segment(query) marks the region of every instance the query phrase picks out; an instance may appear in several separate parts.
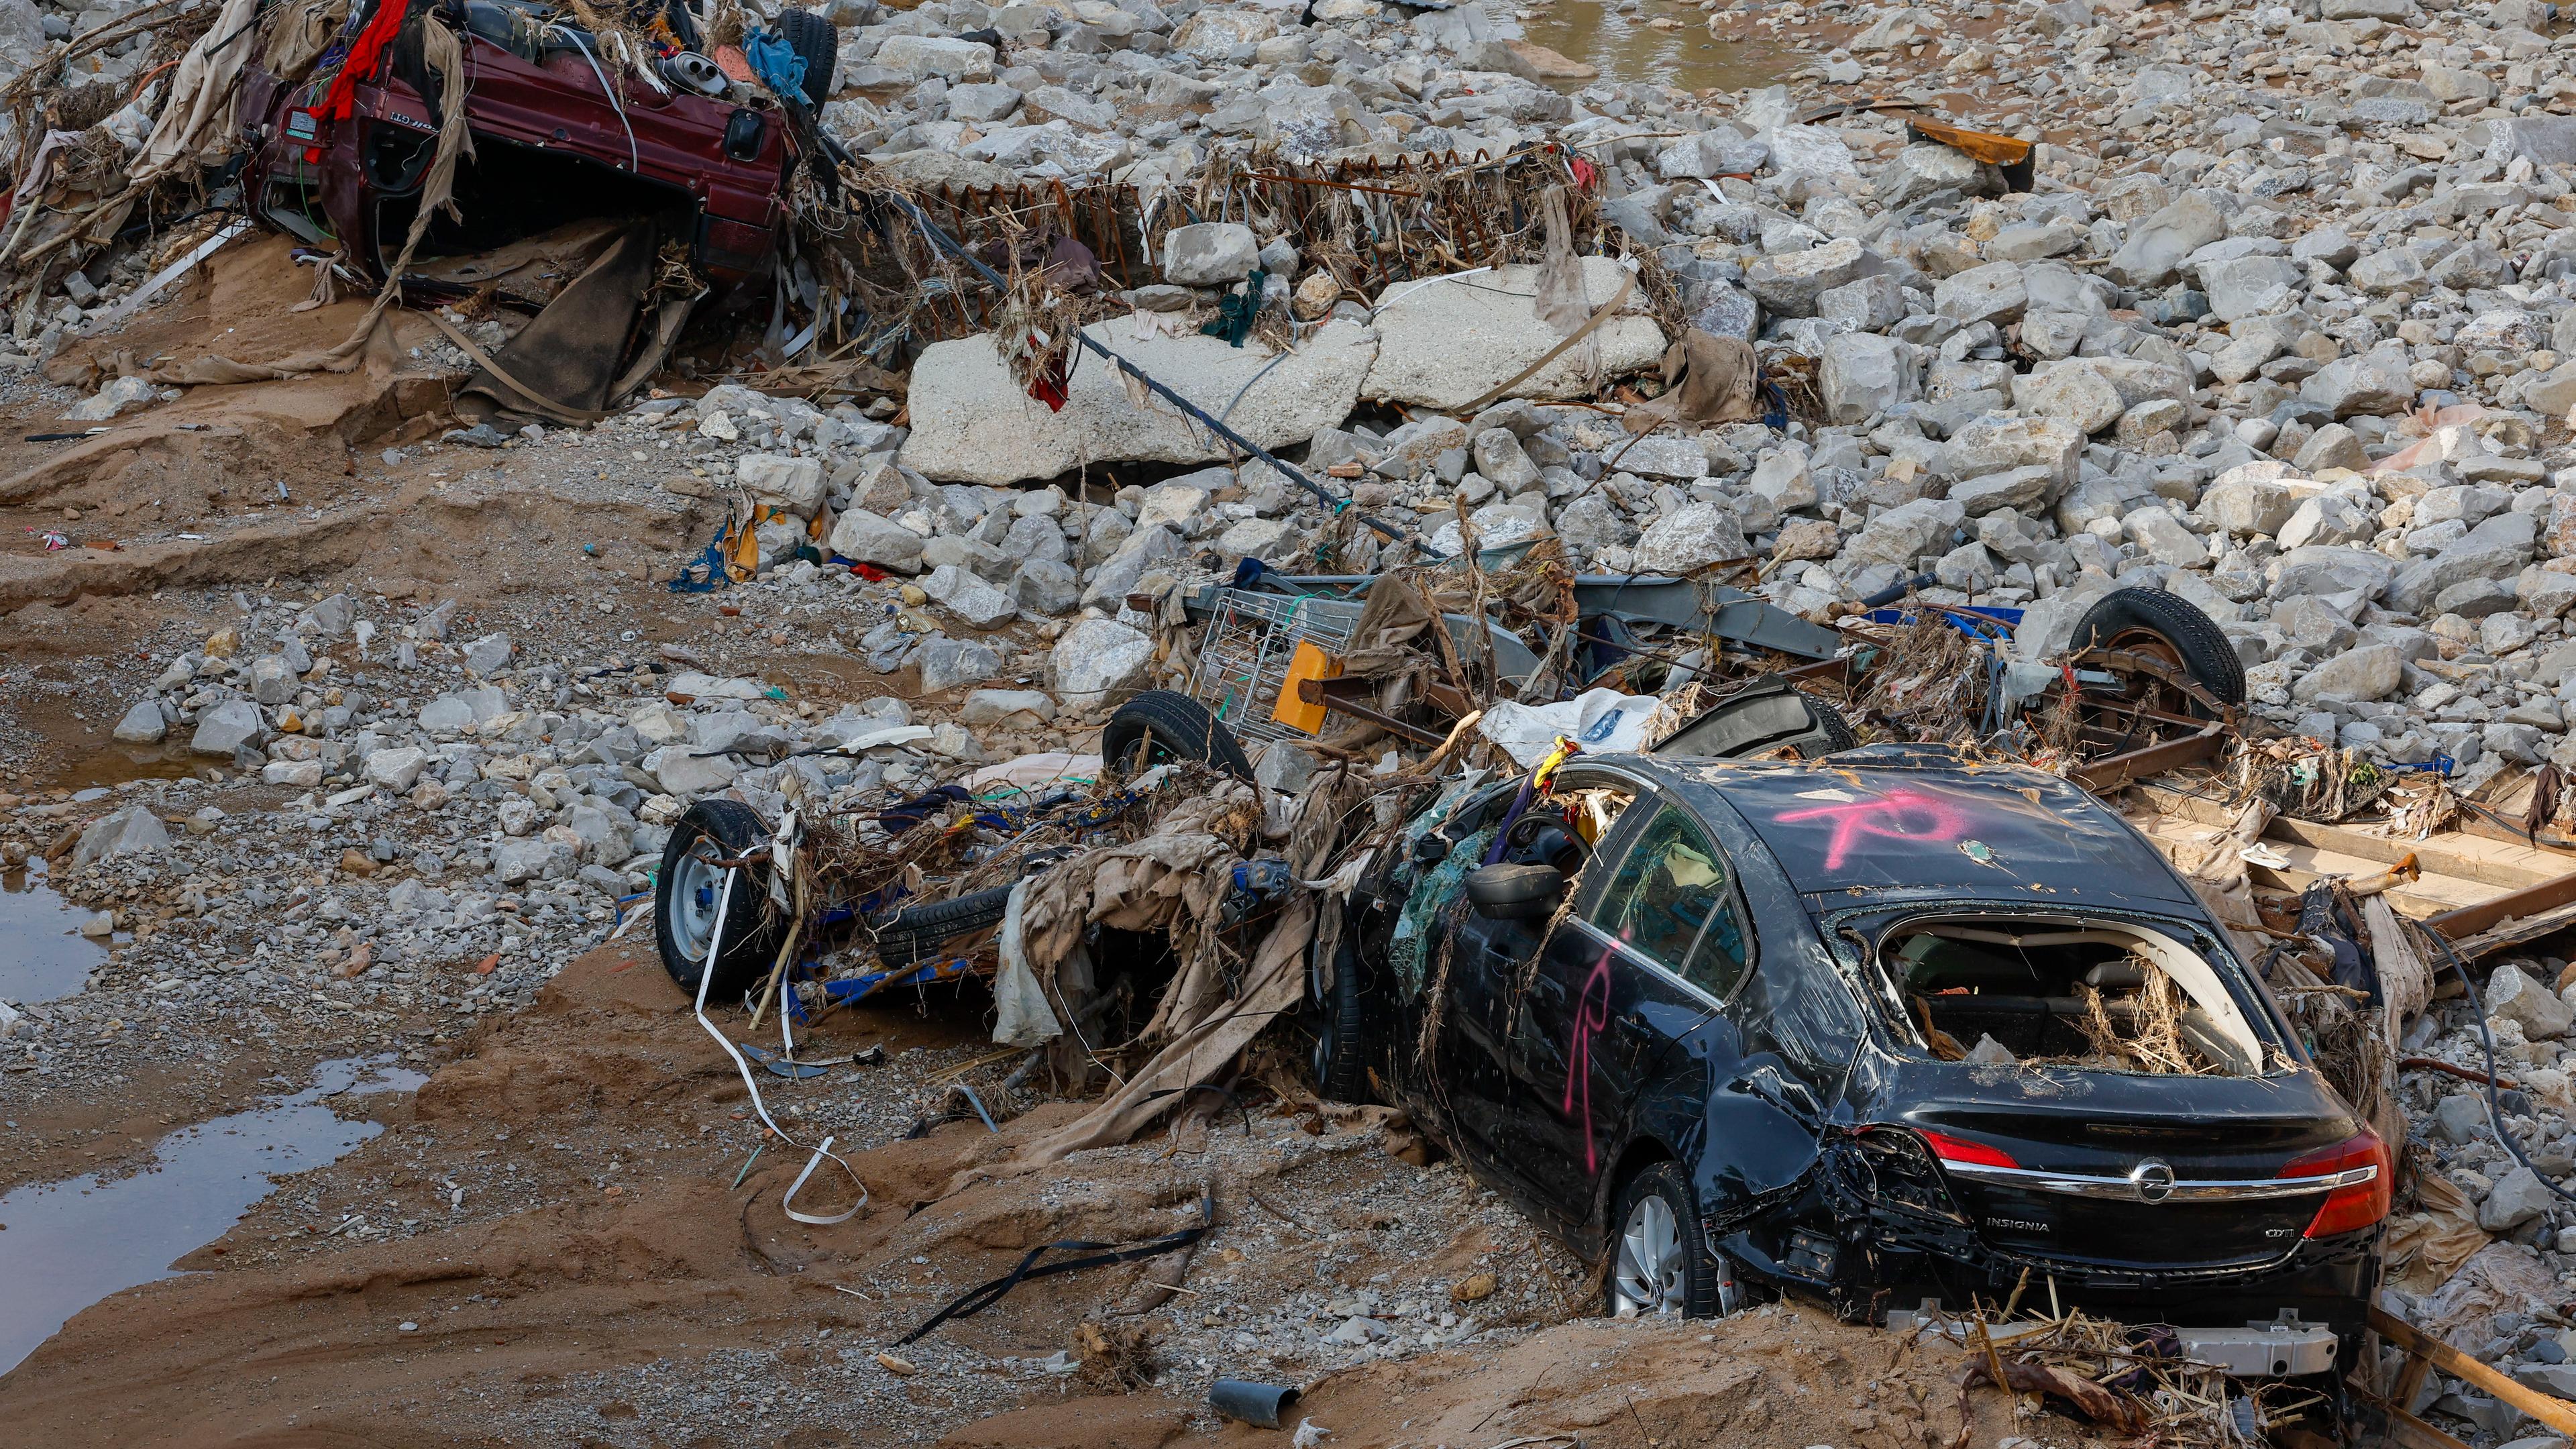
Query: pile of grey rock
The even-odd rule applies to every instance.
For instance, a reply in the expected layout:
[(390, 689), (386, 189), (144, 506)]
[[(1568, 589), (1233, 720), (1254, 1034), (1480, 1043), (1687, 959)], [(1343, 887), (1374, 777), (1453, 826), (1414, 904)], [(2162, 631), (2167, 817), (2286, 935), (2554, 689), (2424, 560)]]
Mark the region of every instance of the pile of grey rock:
[[(1629, 435), (1588, 403), (1671, 341), (1641, 299), (1498, 407), (1456, 411), (1553, 344), (1525, 268), (1349, 296), (1301, 271), (1294, 239), (1209, 220), (1168, 232), (1163, 283), (1128, 294), (1136, 314), (1093, 333), (1278, 455), (1445, 547), (1461, 513), (1486, 547), (1554, 533), (1584, 569), (1668, 573), (1760, 559), (1770, 597), (1807, 614), (1925, 572), (1948, 601), (2027, 609), (2020, 646), (2033, 659), (2058, 647), (2093, 597), (2118, 585), (2170, 588), (2210, 613), (2244, 657), (2253, 705), (2280, 724), (2406, 764), (2445, 754), (2468, 786), (2508, 764), (2576, 763), (2565, 729), (2576, 659), (2563, 619), (2576, 591), (2576, 458), (2561, 443), (2576, 394), (2576, 121), (2546, 77), (2567, 44), (2526, 1), (2422, 12), (2396, 0), (2194, 7), (2180, 26), (2122, 4), (1856, 10), (1857, 34), (1809, 77), (1857, 82), (1926, 69), (2107, 138), (2095, 149), (2039, 144), (2032, 189), (1874, 113), (1802, 125), (1804, 86), (1727, 94), (1604, 81), (1567, 94), (1534, 76), (1516, 21), (1479, 2), (1435, 12), (1336, 0), (1298, 16), (1260, 5), (1007, 7), (937, 1), (846, 30), (837, 127), (881, 162), (931, 180), (1110, 176), (1154, 194), (1217, 155), (1264, 144), (1328, 160), (1552, 138), (1601, 166), (1603, 203), (1630, 255), (1585, 259), (1584, 297), (1600, 308), (1647, 253), (1677, 282), (1689, 325), (1814, 361), (1820, 420)], [(917, 568), (945, 525), (922, 507), (940, 485), (1026, 485), (1112, 462), (1166, 467), (1201, 503), (1067, 536), (1065, 575), (1032, 563), (966, 567), (1022, 606), (1107, 605), (1186, 552), (1368, 568), (1376, 541), (1159, 404), (1139, 405), (1095, 365), (1061, 414), (1022, 398), (987, 337), (935, 344), (915, 366), (909, 431), (845, 530), (879, 568)], [(1160, 308), (1196, 317), (1258, 268), (1299, 337), (1286, 358), (1153, 322)], [(1983, 17), (2004, 23), (1973, 42), (1957, 26)]]

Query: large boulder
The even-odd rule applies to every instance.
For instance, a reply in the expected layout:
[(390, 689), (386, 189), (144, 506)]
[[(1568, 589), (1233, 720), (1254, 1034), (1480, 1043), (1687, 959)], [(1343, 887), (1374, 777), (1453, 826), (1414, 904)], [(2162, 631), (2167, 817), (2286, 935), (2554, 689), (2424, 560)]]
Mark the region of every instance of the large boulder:
[(1921, 557), (1942, 555), (1950, 551), (1952, 533), (1966, 517), (1965, 508), (1957, 501), (1919, 499), (1885, 511), (1869, 521), (1846, 545), (1843, 556), (1856, 565), (1885, 564), (1911, 570)]
[(653, 751), (642, 759), (639, 766), (659, 783), (663, 792), (684, 800), (723, 789), (732, 784), (739, 771), (729, 757), (722, 754), (698, 754), (699, 746), (692, 743), (674, 743)]
[(1235, 222), (1203, 222), (1175, 228), (1166, 236), (1164, 250), (1165, 280), (1178, 285), (1202, 286), (1233, 283), (1244, 278), (1259, 266), (1259, 242), (1250, 228)]
[(2247, 475), (2247, 469), (2239, 468), (2216, 480), (2203, 494), (2199, 505), (2202, 515), (2225, 532), (2237, 536), (2276, 536), (2302, 502), (2301, 495), (2279, 481)]
[(994, 74), (995, 48), (983, 43), (940, 36), (899, 34), (886, 37), (877, 50), (875, 64), (920, 80), (935, 76), (951, 81), (990, 81)]
[(137, 703), (124, 715), (113, 729), (111, 737), (120, 742), (142, 744), (158, 743), (166, 737), (169, 721), (158, 698), (145, 698)]
[[(1083, 465), (1111, 462), (1207, 463), (1228, 459), (1229, 446), (1158, 398), (1131, 399), (1115, 368), (1089, 356), (1075, 371), (1066, 407), (1052, 412), (1015, 383), (990, 333), (932, 344), (915, 363), (909, 393), (912, 432), (901, 450), (902, 462), (932, 479), (1000, 485), (1066, 474)], [(1085, 330), (1212, 416), (1226, 415), (1230, 428), (1266, 449), (1302, 442), (1348, 417), (1380, 348), (1367, 329), (1345, 320), (1328, 323), (1283, 361), (1258, 341), (1236, 348), (1217, 338), (1192, 334), (1174, 338), (1129, 318), (1115, 318)]]
[(2130, 227), (2128, 236), (2105, 270), (2113, 281), (2135, 288), (2157, 288), (2172, 281), (2183, 261), (2200, 248), (2227, 235), (2226, 219), (2212, 202), (2197, 193), (2188, 193)]
[(2305, 270), (2286, 257), (2249, 256), (2204, 265), (2198, 270), (2213, 313), (2229, 323), (2281, 311), (2295, 303), (2305, 283)]
[(861, 509), (851, 509), (838, 516), (828, 540), (829, 549), (839, 557), (909, 574), (918, 570), (925, 541), (922, 536), (876, 513)]
[[(1529, 367), (1562, 341), (1562, 334), (1535, 314), (1536, 267), (1514, 265), (1471, 278), (1397, 282), (1378, 296), (1376, 353), (1359, 392), (1367, 398), (1438, 410), (1459, 411)], [(1508, 397), (1561, 399), (1593, 396), (1597, 378), (1638, 371), (1660, 362), (1666, 344), (1640, 289), (1632, 287), (1619, 313), (1510, 390)], [(1627, 277), (1612, 257), (1581, 258), (1581, 287), (1587, 314), (1608, 304)], [(1347, 404), (1340, 414), (1318, 421), (1306, 434), (1341, 423)]]
[(1796, 318), (1815, 315), (1822, 292), (1845, 285), (1860, 275), (1869, 257), (1859, 240), (1841, 237), (1810, 249), (1760, 257), (1745, 267), (1744, 288), (1773, 315)]
[(1143, 687), (1149, 678), (1153, 655), (1153, 641), (1137, 630), (1109, 619), (1085, 619), (1073, 624), (1057, 639), (1047, 665), (1048, 688), (1067, 704), (1077, 707), (1096, 706)]
[(171, 844), (165, 827), (147, 806), (136, 802), (93, 822), (81, 832), (73, 848), (71, 864), (77, 871), (104, 860), (129, 856), (168, 854)]
[(2489, 979), (2485, 994), (2490, 1015), (2519, 1024), (2526, 1040), (2536, 1042), (2562, 1036), (2576, 1020), (2576, 1010), (2516, 964), (2509, 962), (2497, 968)]
[(2190, 379), (2178, 368), (2147, 360), (2121, 357), (2077, 357), (2043, 365), (2013, 379), (2014, 406), (2023, 413), (2069, 420), (2088, 434), (2110, 427), (2131, 408), (2156, 397), (2188, 403), (2191, 393)]
[(2507, 511), (2484, 520), (2430, 558), (2417, 558), (2402, 566), (2387, 590), (2390, 606), (2404, 612), (2420, 614), (2447, 589), (2471, 580), (2505, 580), (2515, 578), (2531, 560), (2537, 533), (2537, 520), (2530, 513)]
[(1935, 312), (1966, 325), (1988, 321), (2000, 327), (2020, 318), (2028, 305), (2028, 293), (2021, 267), (2014, 262), (1998, 261), (1966, 269), (1936, 283), (1934, 291)]
[(2377, 596), (2398, 569), (2395, 561), (2372, 549), (2345, 546), (2310, 545), (2287, 549), (2273, 562), (2274, 575), (2270, 592), (2275, 599), (2358, 591), (2365, 599)]
[(825, 494), (822, 464), (816, 459), (753, 452), (736, 461), (736, 480), (756, 502), (771, 504), (798, 518), (812, 519), (821, 505)]
[(1718, 503), (1691, 502), (1658, 520), (1646, 529), (1636, 548), (1640, 570), (1655, 574), (1687, 575), (1715, 564), (1749, 557), (1752, 551), (1735, 514)]
[(2412, 404), (2416, 389), (2409, 375), (2411, 362), (2405, 343), (2390, 341), (2362, 354), (2327, 363), (2301, 385), (2300, 398), (2328, 410), (2338, 420), (2361, 414), (2384, 415), (2401, 412)]
[(2074, 483), (2087, 434), (2075, 423), (2063, 418), (1990, 414), (1972, 420), (1952, 435), (1938, 456), (1940, 471), (1955, 479), (1970, 479), (1992, 473), (2032, 466), (2044, 466), (2060, 487)]
[(977, 628), (990, 629), (1016, 616), (1017, 606), (1007, 594), (967, 569), (950, 563), (935, 569), (921, 581), (920, 586), (925, 594), (951, 613)]
[(200, 712), (191, 743), (193, 753), (228, 758), (244, 747), (257, 748), (268, 735), (267, 721), (257, 703), (244, 699), (231, 699), (209, 706)]
[(1872, 333), (1856, 332), (1837, 335), (1827, 340), (1819, 374), (1819, 390), (1831, 421), (1842, 424), (1858, 424), (1920, 395), (1920, 350), (1910, 343)]
[(2394, 646), (2386, 644), (2361, 645), (2313, 666), (2293, 682), (2292, 697), (2303, 702), (2323, 698), (2365, 701), (2379, 700), (2395, 690), (2402, 681), (2403, 660)]

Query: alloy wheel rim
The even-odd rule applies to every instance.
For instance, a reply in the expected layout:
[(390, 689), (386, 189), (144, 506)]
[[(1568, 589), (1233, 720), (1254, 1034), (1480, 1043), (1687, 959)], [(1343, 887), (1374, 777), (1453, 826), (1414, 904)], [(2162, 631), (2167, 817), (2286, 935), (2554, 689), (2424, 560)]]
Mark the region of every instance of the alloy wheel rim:
[(1622, 1316), (1681, 1312), (1686, 1295), (1683, 1281), (1685, 1268), (1676, 1216), (1660, 1194), (1648, 1194), (1632, 1208), (1622, 1232), (1615, 1282), (1616, 1310)]

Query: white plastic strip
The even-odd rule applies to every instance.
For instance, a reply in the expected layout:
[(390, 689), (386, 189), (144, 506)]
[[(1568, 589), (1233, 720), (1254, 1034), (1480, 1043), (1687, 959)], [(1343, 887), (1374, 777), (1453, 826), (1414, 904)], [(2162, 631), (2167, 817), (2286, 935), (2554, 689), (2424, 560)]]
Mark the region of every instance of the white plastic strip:
[[(781, 1201), (782, 1210), (789, 1219), (811, 1225), (833, 1225), (849, 1220), (869, 1203), (868, 1189), (846, 1161), (829, 1151), (835, 1138), (828, 1136), (812, 1151), (812, 1155)], [(745, 1057), (704, 1013), (706, 998), (722, 943), (736, 867), (728, 867), (720, 878), (718, 906), (702, 968), (694, 1010), (698, 1022), (734, 1062), (749, 1092), (754, 1109), (762, 1123), (790, 1147), (802, 1146), (770, 1117)], [(825, 1156), (840, 1166), (859, 1190), (859, 1200), (844, 1212), (828, 1215), (808, 1214), (792, 1206), (797, 1195)]]
[(245, 233), (252, 226), (248, 219), (229, 222), (178, 259), (152, 276), (105, 312), (83, 323), (83, 335), (93, 335), (115, 329), (174, 281), (184, 275), (208, 257)]

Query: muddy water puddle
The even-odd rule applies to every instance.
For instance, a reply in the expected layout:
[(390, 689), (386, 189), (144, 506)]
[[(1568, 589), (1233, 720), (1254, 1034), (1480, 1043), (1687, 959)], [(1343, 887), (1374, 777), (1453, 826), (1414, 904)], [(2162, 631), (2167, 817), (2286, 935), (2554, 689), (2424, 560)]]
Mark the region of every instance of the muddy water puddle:
[(89, 972), (107, 959), (104, 943), (84, 937), (79, 929), (94, 913), (73, 906), (49, 885), (43, 861), (32, 858), (25, 869), (0, 871), (0, 998), (16, 1003), (43, 1003), (81, 991)]
[(183, 745), (129, 745), (117, 744), (96, 750), (50, 772), (43, 787), (74, 790), (76, 800), (101, 799), (110, 787), (136, 780), (181, 778), (200, 773), (208, 761), (191, 755)]
[(78, 1312), (113, 1293), (175, 1274), (171, 1263), (220, 1237), (277, 1186), (275, 1178), (332, 1163), (385, 1130), (376, 1122), (342, 1120), (328, 1103), (339, 1096), (414, 1091), (426, 1077), (393, 1065), (390, 1056), (326, 1061), (304, 1091), (268, 1099), (262, 1106), (181, 1129), (161, 1140), (151, 1163), (129, 1176), (103, 1181), (98, 1174), (18, 1188), (0, 1199), (0, 1374), (14, 1368)]
[[(1550, 0), (1519, 11), (1527, 39), (1597, 68), (1601, 81), (1615, 83), (1650, 82), (1692, 90), (1759, 88), (1780, 82), (1809, 62), (1808, 57), (1775, 42), (1720, 40), (1707, 33), (1705, 16), (1694, 7), (1653, 0), (1629, 6), (1597, 0)], [(1657, 28), (1651, 22), (1659, 18), (1679, 21), (1679, 28)], [(1559, 89), (1577, 90), (1591, 81), (1559, 82)]]

